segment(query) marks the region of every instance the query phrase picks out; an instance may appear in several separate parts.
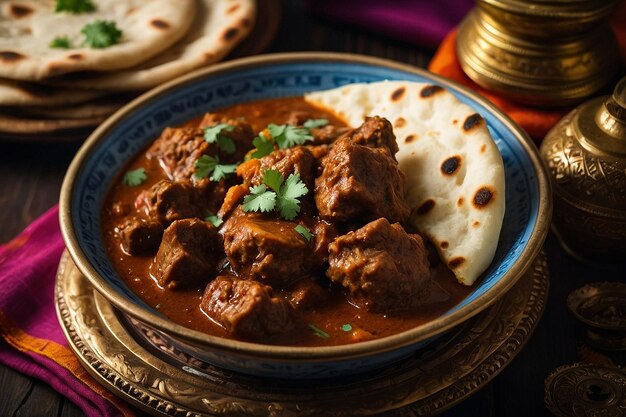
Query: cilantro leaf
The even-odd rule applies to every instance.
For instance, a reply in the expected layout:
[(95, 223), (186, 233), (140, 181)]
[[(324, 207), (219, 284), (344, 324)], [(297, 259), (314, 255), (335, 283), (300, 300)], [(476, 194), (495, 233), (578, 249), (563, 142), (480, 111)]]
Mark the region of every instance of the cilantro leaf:
[(139, 168), (137, 169), (128, 171), (124, 176), (122, 181), (125, 185), (132, 186), (137, 186), (144, 182), (148, 178), (144, 168)]
[(244, 198), (242, 207), (244, 212), (256, 211), (267, 212), (271, 211), (275, 208), (276, 193), (272, 191), (268, 191), (265, 183), (254, 187), (250, 187), (250, 194), (245, 196)]
[(351, 324), (347, 323), (348, 324), (343, 324), (341, 327), (342, 331), (347, 332), (353, 331), (352, 330), (353, 328)]
[(96, 49), (106, 48), (117, 43), (122, 36), (122, 32), (117, 27), (114, 21), (96, 20), (95, 22), (87, 24), (82, 28), (81, 33), (85, 35), (85, 40), (83, 44)]
[(306, 121), (303, 125), (305, 128), (309, 129), (321, 127), (329, 124), (329, 120), (321, 118), (323, 119), (310, 119)]
[(313, 324), (312, 323), (308, 323), (308, 327), (312, 330), (315, 335), (321, 338), (325, 339), (329, 339), (330, 337), (330, 335), (326, 332), (319, 328)]
[(68, 36), (58, 36), (53, 39), (49, 45), (50, 48), (68, 49), (72, 48), (71, 42)]
[(212, 226), (219, 227), (222, 223), (223, 225), (223, 221), (221, 218), (209, 211), (207, 211), (204, 220), (214, 225)]
[(219, 162), (218, 159), (207, 155), (203, 155), (197, 159), (194, 165), (196, 169), (194, 176), (198, 179), (205, 178), (214, 171), (216, 166)]
[(280, 189), (280, 192), (278, 193), (277, 206), (280, 212), (281, 216), (287, 220), (291, 220), (297, 216), (300, 211), (300, 203), (298, 198), (308, 193), (308, 190), (305, 184), (300, 180), (300, 176), (297, 174), (291, 174)]
[(301, 235), (307, 242), (310, 241), (313, 236), (313, 235), (310, 230), (306, 227), (302, 225), (298, 224), (294, 229), (297, 233)]
[(251, 158), (259, 159), (265, 156), (270, 154), (274, 149), (273, 143), (269, 140), (261, 133), (261, 134), (253, 139), (252, 144), (256, 147), (256, 151), (251, 154)]
[(237, 164), (226, 164), (228, 165), (217, 164), (210, 178), (213, 181), (218, 182), (222, 179), (224, 179), (230, 174), (236, 173)]
[(313, 136), (310, 133), (309, 129), (301, 127), (297, 127), (289, 125), (283, 125), (269, 124), (267, 128), (276, 143), (279, 147), (281, 149), (289, 148), (297, 145), (301, 145), (308, 141), (313, 140)]
[[(291, 220), (296, 217), (300, 210), (300, 202), (298, 198), (308, 193), (308, 189), (304, 183), (300, 180), (299, 174), (291, 174), (285, 181), (282, 175), (278, 170), (272, 169), (267, 169), (263, 171), (263, 184), (250, 188), (251, 195), (244, 197), (244, 211), (269, 211), (277, 209), (282, 217), (287, 220)], [(271, 198), (271, 205), (269, 202), (263, 206), (263, 210), (256, 202), (258, 198), (268, 202)], [(269, 186), (274, 191), (268, 191)]]
[(263, 173), (263, 183), (265, 184), (276, 192), (280, 192), (281, 186), (284, 180), (282, 174), (278, 170), (272, 169), (266, 169)]
[(283, 187), (281, 187), (281, 196), (287, 198), (291, 198), (296, 199), (307, 194), (308, 190), (307, 186), (301, 181), (299, 174), (295, 173), (290, 175), (285, 182)]
[(233, 140), (229, 137), (222, 134), (223, 130), (229, 132), (233, 130), (234, 126), (224, 123), (220, 123), (214, 126), (206, 127), (204, 130), (204, 139), (209, 143), (216, 143), (218, 147), (226, 153), (232, 154), (236, 151), (236, 146)]
[(95, 11), (95, 7), (91, 0), (56, 0), (55, 12), (62, 12), (64, 11), (75, 14)]
[(195, 161), (195, 165), (196, 171), (194, 175), (197, 179), (201, 179), (210, 175), (210, 180), (217, 182), (227, 177), (227, 175), (234, 173), (237, 167), (237, 164), (232, 164), (224, 165), (219, 163), (219, 157), (217, 156), (213, 157), (208, 155), (203, 155)]

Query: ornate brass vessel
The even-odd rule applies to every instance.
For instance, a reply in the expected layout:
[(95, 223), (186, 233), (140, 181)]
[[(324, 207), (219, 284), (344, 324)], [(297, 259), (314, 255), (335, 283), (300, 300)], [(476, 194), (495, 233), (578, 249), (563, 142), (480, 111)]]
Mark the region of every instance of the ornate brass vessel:
[(578, 103), (583, 99), (597, 92), (609, 82), (619, 66), (619, 55), (615, 37), (606, 19), (620, 1), (618, 0), (477, 0), (477, 6), (464, 20), (459, 30), (457, 49), (459, 60), (466, 74), (481, 86), (501, 93), (512, 99), (528, 104), (555, 106)]
[(554, 196), (554, 208), (553, 227), (566, 250), (580, 257), (602, 262), (626, 262), (626, 76), (618, 83), (612, 96), (593, 99), (581, 105), (568, 114), (547, 134), (540, 148), (541, 155), (547, 165), (552, 180)]

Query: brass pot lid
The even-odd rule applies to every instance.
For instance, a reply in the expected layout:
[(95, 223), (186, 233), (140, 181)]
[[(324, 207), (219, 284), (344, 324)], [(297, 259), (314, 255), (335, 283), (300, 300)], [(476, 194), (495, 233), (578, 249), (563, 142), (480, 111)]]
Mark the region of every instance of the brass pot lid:
[(617, 83), (612, 96), (600, 97), (587, 102), (580, 106), (580, 110), (572, 122), (575, 134), (582, 145), (592, 152), (607, 152), (611, 156), (622, 159), (626, 153), (626, 76)]
[(556, 416), (568, 417), (623, 416), (626, 412), (626, 374), (618, 368), (604, 365), (588, 364), (579, 363), (560, 367), (550, 374), (545, 381), (544, 401), (549, 410)]
[(482, 3), (513, 13), (535, 17), (540, 17), (559, 20), (564, 19), (588, 20), (592, 21), (607, 17), (620, 0), (480, 0)]
[(598, 329), (622, 332), (626, 332), (626, 284), (619, 282), (600, 282), (586, 285), (570, 293), (567, 298), (567, 305), (572, 314), (579, 320), (587, 325)]
[(572, 314), (581, 322), (586, 325), (585, 337), (592, 346), (607, 351), (626, 351), (626, 284), (618, 282), (602, 282), (587, 285), (570, 293), (567, 299), (567, 305)]

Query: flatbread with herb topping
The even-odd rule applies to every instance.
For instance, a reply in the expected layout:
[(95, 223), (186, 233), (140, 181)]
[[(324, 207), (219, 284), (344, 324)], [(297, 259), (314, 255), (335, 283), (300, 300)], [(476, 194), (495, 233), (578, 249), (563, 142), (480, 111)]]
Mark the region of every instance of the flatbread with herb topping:
[(176, 44), (169, 49), (136, 67), (113, 73), (95, 73), (73, 74), (53, 80), (54, 84), (109, 90), (130, 90), (151, 88), (198, 68), (217, 62), (225, 56), (242, 40), (250, 33), (254, 26), (256, 13), (256, 0), (198, 0), (196, 16), (189, 33)]
[[(0, 5), (0, 76), (20, 80), (40, 80), (54, 75), (83, 70), (114, 70), (130, 67), (146, 60), (169, 47), (187, 32), (194, 18), (196, 1), (192, 0), (91, 0), (95, 6), (94, 11), (77, 14), (66, 12), (55, 12), (55, 0), (35, 1), (2, 1)], [(113, 22), (122, 33), (117, 43), (97, 49), (82, 45), (86, 37), (81, 31), (87, 25), (98, 21)], [(54, 48), (50, 46), (54, 39), (67, 37), (70, 49)]]
[(459, 101), (453, 94), (439, 86), (405, 81), (387, 81), (367, 84), (353, 84), (331, 90), (309, 93), (304, 97), (307, 101), (332, 110), (354, 127), (360, 125), (365, 117), (377, 115), (387, 118), (393, 125), (399, 148), (396, 156), (400, 166), (407, 176), (407, 199), (412, 208), (411, 221), (418, 230), (430, 239), (442, 258), (462, 284), (471, 285), (487, 269), (495, 254), (505, 209), (505, 181), (502, 157), (488, 130), (485, 122), (475, 110)]

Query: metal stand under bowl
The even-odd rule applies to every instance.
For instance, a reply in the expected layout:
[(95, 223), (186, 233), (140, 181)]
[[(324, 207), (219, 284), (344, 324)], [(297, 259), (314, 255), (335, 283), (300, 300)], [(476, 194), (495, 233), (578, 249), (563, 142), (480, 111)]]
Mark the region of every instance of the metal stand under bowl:
[(430, 415), (438, 413), (471, 396), (498, 374), (521, 350), (533, 332), (545, 307), (549, 284), (549, 276), (545, 253), (541, 252), (528, 272), (513, 288), (491, 307), (408, 358), (379, 370), (352, 377), (297, 382), (255, 378), (205, 365), (202, 372), (187, 362), (189, 358), (140, 344), (125, 326), (125, 319), (101, 296), (96, 292), (78, 270), (66, 252), (61, 261), (57, 275), (56, 298), (58, 315), (70, 346), (88, 372), (113, 393), (153, 415), (236, 416), (304, 416), (370, 415), (385, 412), (387, 416)]

